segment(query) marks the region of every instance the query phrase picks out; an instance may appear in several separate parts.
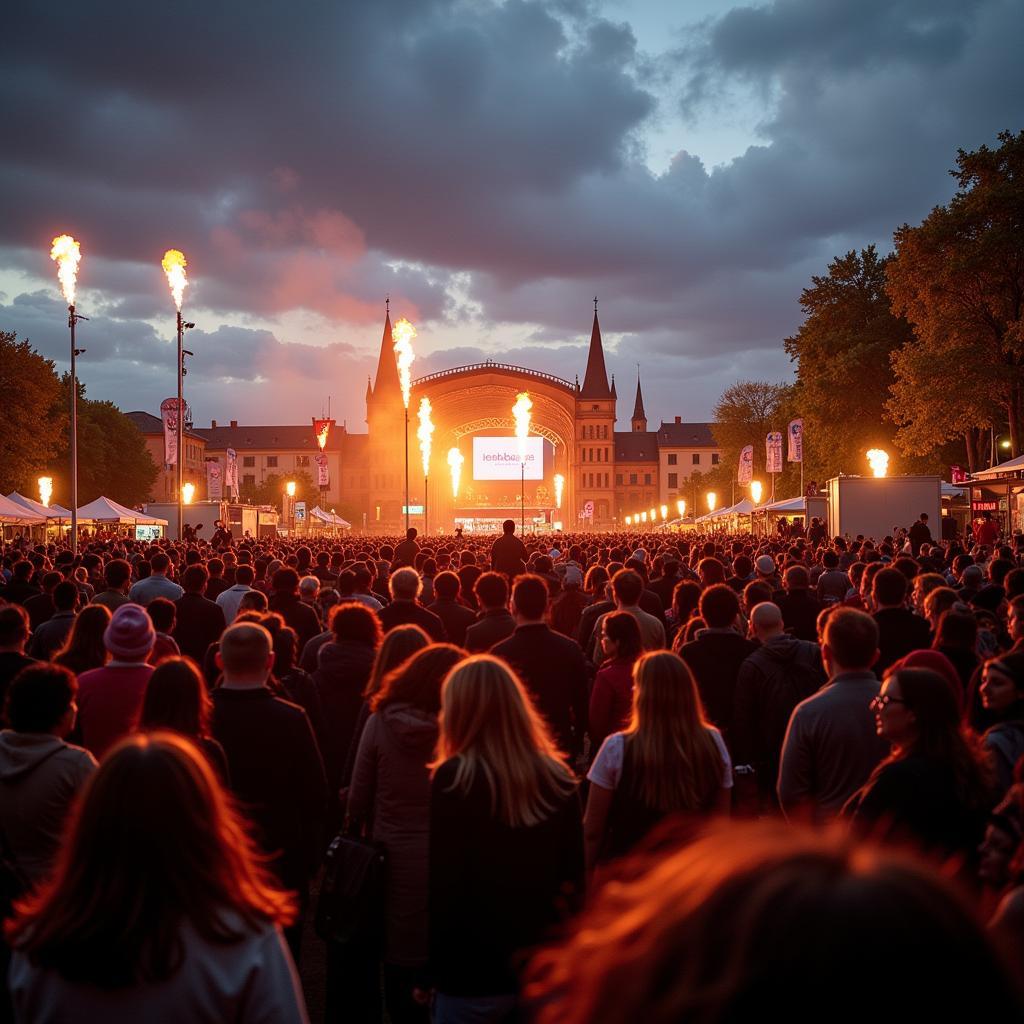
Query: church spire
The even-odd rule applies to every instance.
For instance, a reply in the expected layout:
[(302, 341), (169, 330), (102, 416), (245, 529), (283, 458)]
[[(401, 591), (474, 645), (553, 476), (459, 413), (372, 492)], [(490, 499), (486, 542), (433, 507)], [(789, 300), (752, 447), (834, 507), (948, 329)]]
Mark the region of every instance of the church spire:
[(386, 311), (386, 316), (376, 374), (371, 394), (376, 398), (385, 397), (391, 395), (400, 395), (401, 389), (394, 351), (388, 299)]
[(611, 391), (609, 387), (597, 310), (598, 299), (594, 298), (594, 317), (586, 371), (580, 397), (590, 399), (608, 399), (612, 397)]
[(647, 417), (644, 409), (640, 378), (639, 365), (638, 363), (637, 372), (637, 384), (635, 402), (632, 418), (632, 432), (647, 432)]

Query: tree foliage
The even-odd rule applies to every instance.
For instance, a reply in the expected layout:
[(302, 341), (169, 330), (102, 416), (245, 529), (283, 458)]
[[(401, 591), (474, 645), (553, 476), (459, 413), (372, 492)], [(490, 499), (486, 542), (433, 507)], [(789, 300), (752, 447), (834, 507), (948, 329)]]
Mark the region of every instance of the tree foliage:
[(1001, 132), (997, 150), (982, 146), (976, 152), (959, 151), (954, 175), (959, 189), (948, 206), (937, 206), (917, 228), (905, 224), (895, 232), (896, 254), (888, 268), (888, 290), (894, 309), (913, 323), (916, 339), (894, 362), (896, 377), (890, 410), (901, 426), (900, 445), (919, 453), (959, 432), (966, 438), (971, 466), (976, 460), (977, 428), (1008, 423), (1013, 457), (1024, 451), (1024, 162), (1024, 133)]
[(258, 505), (269, 505), (281, 509), (287, 482), (294, 481), (296, 485), (295, 501), (306, 501), (307, 511), (320, 503), (320, 491), (313, 477), (308, 472), (301, 470), (286, 476), (278, 473), (269, 474), (262, 483), (254, 486), (242, 485), (241, 494), (242, 499)]
[(893, 312), (885, 289), (887, 258), (880, 257), (873, 245), (858, 252), (853, 250), (831, 262), (826, 276), (813, 275), (811, 286), (803, 291), (800, 302), (806, 316), (795, 336), (785, 339), (785, 350), (797, 364), (797, 383), (792, 396), (793, 407), (804, 420), (806, 478), (822, 481), (841, 472), (850, 473), (865, 472), (865, 452), (874, 446), (892, 450), (893, 432), (886, 424), (886, 403), (893, 378), (891, 356), (912, 338), (911, 324)]
[(27, 340), (18, 341), (15, 332), (0, 332), (0, 492), (7, 494), (16, 489), (31, 497), (37, 497), (37, 480), (51, 465), (60, 448), (62, 432), (66, 429), (67, 413), (60, 410), (61, 388), (54, 364), (34, 351)]

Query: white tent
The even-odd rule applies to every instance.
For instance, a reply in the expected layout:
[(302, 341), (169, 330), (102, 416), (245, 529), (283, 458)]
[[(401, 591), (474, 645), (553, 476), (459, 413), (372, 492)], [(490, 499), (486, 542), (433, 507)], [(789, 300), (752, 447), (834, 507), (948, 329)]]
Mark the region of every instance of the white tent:
[(806, 500), (802, 497), (787, 499), (781, 499), (774, 502), (765, 503), (757, 507), (754, 511), (759, 512), (774, 512), (785, 515), (788, 514), (798, 514), (806, 512)]
[(733, 505), (711, 512), (699, 517), (696, 522), (712, 521), (735, 516), (747, 516), (751, 514), (753, 510), (753, 505), (749, 498), (744, 498)]
[(15, 491), (6, 497), (11, 501), (35, 514), (40, 515), (49, 520), (71, 520), (71, 511), (57, 504), (47, 506)]
[(323, 524), (344, 529), (351, 529), (351, 524), (335, 513), (328, 512), (317, 506), (310, 511), (310, 517), (317, 520)]
[(28, 509), (6, 497), (0, 495), (0, 524), (13, 525), (39, 525), (45, 522), (45, 517)]
[(115, 523), (129, 525), (153, 525), (168, 526), (167, 520), (148, 515), (143, 512), (129, 509), (110, 499), (102, 496), (78, 509), (77, 515), (79, 522), (86, 520), (98, 523)]
[(963, 497), (965, 489), (946, 482), (944, 480), (941, 484), (941, 498), (956, 498)]
[(1024, 455), (1023, 455), (983, 470), (976, 471), (973, 475), (973, 479), (984, 479), (990, 477), (995, 477), (1018, 472), (1024, 471)]

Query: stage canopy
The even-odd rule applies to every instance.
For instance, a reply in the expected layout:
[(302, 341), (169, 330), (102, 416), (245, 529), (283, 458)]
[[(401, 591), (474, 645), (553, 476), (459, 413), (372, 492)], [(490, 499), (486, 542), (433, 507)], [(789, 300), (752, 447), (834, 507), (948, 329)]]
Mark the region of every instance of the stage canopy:
[(143, 512), (129, 509), (106, 497), (100, 497), (78, 509), (78, 521), (87, 520), (97, 523), (116, 523), (126, 525), (153, 525), (168, 526), (167, 520), (148, 515)]

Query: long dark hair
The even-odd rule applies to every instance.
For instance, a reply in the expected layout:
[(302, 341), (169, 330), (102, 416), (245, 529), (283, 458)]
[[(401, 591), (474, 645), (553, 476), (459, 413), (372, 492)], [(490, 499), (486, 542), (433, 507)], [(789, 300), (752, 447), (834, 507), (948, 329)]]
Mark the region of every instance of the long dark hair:
[(192, 660), (186, 657), (172, 657), (163, 660), (154, 670), (147, 684), (138, 728), (143, 731), (167, 729), (192, 738), (201, 738), (209, 735), (209, 722), (212, 706), (201, 672)]
[(968, 807), (983, 808), (991, 803), (992, 787), (986, 760), (976, 740), (963, 729), (956, 699), (948, 682), (936, 672), (921, 668), (902, 668), (889, 673), (886, 678), (896, 682), (905, 708), (915, 715), (916, 728), (913, 740), (895, 751), (876, 768), (872, 778), (876, 778), (886, 765), (913, 755), (919, 755), (949, 767), (953, 770), (957, 797)]
[(15, 906), (15, 917), (6, 924), (7, 941), (34, 963), (53, 970), (72, 982), (113, 989), (165, 981), (179, 969), (186, 955), (180, 927), (185, 920), (207, 941), (224, 944), (240, 941), (248, 931), (274, 923), (288, 925), (296, 917), (293, 894), (280, 890), (202, 754), (187, 740), (169, 732), (130, 736), (109, 753), (88, 783), (73, 813), (52, 877)]
[(638, 623), (635, 617), (631, 613), (619, 611), (606, 614), (603, 619), (602, 627), (607, 637), (618, 644), (618, 659), (634, 662), (643, 652), (643, 645)]
[(89, 604), (78, 612), (64, 646), (51, 658), (54, 662), (69, 669), (78, 675), (82, 673), (105, 665), (109, 656), (103, 640), (104, 633), (111, 620), (111, 612), (106, 606), (98, 604)]

